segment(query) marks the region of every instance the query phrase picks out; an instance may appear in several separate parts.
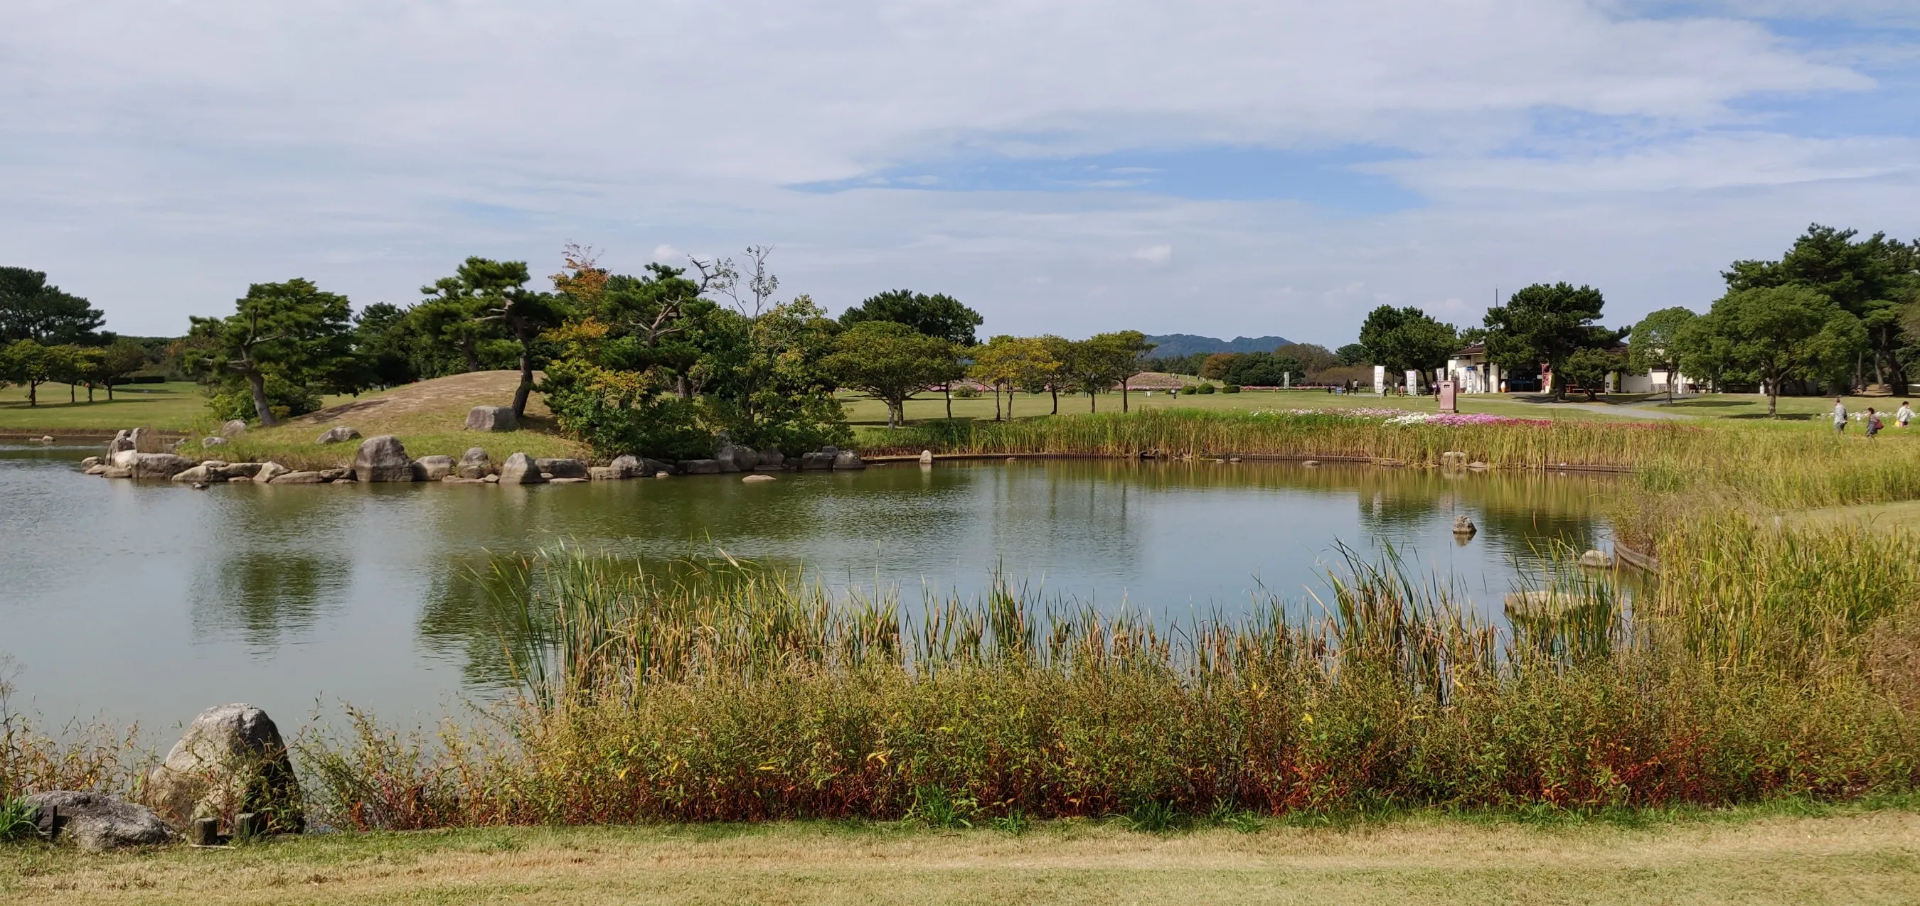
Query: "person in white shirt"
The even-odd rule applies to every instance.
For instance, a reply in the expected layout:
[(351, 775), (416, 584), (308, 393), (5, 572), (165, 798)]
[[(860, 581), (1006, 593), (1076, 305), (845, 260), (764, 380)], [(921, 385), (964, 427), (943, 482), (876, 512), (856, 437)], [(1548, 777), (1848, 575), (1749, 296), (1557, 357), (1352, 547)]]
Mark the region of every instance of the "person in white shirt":
[(1840, 397), (1836, 397), (1833, 413), (1833, 421), (1836, 432), (1844, 433), (1847, 426), (1847, 411)]
[(1913, 415), (1913, 412), (1908, 403), (1903, 401), (1901, 406), (1896, 413), (1896, 423), (1899, 428), (1906, 428)]

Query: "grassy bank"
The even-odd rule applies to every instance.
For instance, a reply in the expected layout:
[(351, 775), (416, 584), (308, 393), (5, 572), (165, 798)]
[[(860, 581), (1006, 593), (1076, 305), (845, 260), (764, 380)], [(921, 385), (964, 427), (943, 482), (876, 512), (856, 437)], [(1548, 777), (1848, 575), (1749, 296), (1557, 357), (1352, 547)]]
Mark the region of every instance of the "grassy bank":
[(185, 431), (206, 418), (206, 396), (199, 385), (189, 382), (129, 385), (115, 388), (113, 401), (108, 401), (105, 389), (95, 390), (95, 402), (87, 402), (84, 387), (77, 392), (78, 401), (70, 403), (66, 385), (42, 385), (39, 406), (28, 406), (24, 387), (0, 387), (0, 434), (21, 433), (110, 433), (122, 429), (144, 426), (166, 431)]
[(1745, 812), (1632, 825), (1603, 823), (1532, 825), (1427, 816), (1366, 822), (1335, 828), (1252, 826), (1152, 835), (1085, 823), (1038, 824), (1020, 833), (989, 829), (929, 831), (915, 826), (831, 823), (639, 828), (515, 829), (312, 837), (212, 853), (179, 849), (154, 854), (87, 856), (23, 848), (0, 849), (0, 895), (22, 902), (192, 904), (234, 902), (337, 904), (439, 902), (908, 904), (1169, 902), (1223, 904), (1292, 902), (1324, 904), (1511, 902), (1542, 904), (1902, 903), (1920, 883), (1920, 818), (1907, 810), (1827, 810), (1815, 815)]

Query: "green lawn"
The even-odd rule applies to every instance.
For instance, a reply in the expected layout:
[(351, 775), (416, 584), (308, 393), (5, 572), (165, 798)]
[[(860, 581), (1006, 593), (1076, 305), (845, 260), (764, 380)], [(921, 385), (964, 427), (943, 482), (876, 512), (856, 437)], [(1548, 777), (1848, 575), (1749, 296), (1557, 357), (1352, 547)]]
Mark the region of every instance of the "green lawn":
[[(1767, 420), (1767, 399), (1756, 394), (1716, 394), (1677, 400), (1670, 409), (1693, 416), (1748, 420)], [(1807, 421), (1828, 422), (1833, 405), (1833, 398), (1824, 396), (1779, 397), (1777, 404), (1777, 419), (1784, 421)], [(1884, 414), (1889, 429), (1893, 428), (1891, 413), (1897, 410), (1905, 397), (1845, 397), (1845, 404), (1850, 413), (1863, 412), (1870, 406)], [(1920, 396), (1910, 400), (1920, 404)]]
[(84, 386), (73, 394), (79, 401), (70, 403), (67, 384), (49, 384), (39, 387), (39, 406), (28, 406), (26, 388), (15, 386), (0, 388), (0, 431), (11, 433), (78, 431), (95, 432), (137, 427), (184, 431), (197, 421), (208, 418), (205, 393), (199, 385), (189, 382), (172, 382), (161, 384), (126, 385), (114, 389), (115, 400), (108, 403), (105, 389), (95, 390), (95, 402), (88, 403)]
[[(1272, 409), (1385, 408), (1419, 412), (1436, 412), (1438, 403), (1430, 396), (1374, 396), (1370, 394), (1337, 395), (1314, 390), (1246, 391), (1235, 394), (1186, 395), (1170, 396), (1163, 392), (1129, 394), (1129, 410), (1185, 408), (1226, 411)], [(1460, 396), (1459, 411), (1536, 418), (1591, 420), (1607, 419), (1613, 416), (1568, 406), (1533, 403), (1502, 395)], [(884, 425), (887, 417), (884, 403), (861, 395), (842, 395), (850, 421), (857, 425)], [(1095, 409), (1100, 412), (1120, 412), (1122, 403), (1119, 393), (1104, 394), (1091, 402), (1086, 395), (1062, 396), (1059, 401), (1060, 414), (1080, 414)], [(909, 423), (946, 417), (944, 400), (936, 392), (907, 401), (905, 411)], [(953, 417), (992, 420), (995, 414), (995, 402), (990, 394), (969, 400), (955, 398), (953, 404)], [(1012, 414), (1019, 418), (1048, 415), (1053, 411), (1053, 401), (1048, 395), (1013, 394)], [(1625, 419), (1636, 418), (1634, 411), (1626, 410), (1619, 417)], [(1004, 415), (1007, 400), (1003, 394), (1001, 406)]]
[(1786, 816), (1691, 820), (1647, 826), (1602, 824), (1540, 825), (1427, 817), (1346, 827), (1214, 828), (1157, 835), (1124, 830), (1111, 823), (1049, 822), (1017, 834), (989, 829), (942, 831), (897, 824), (809, 822), (756, 825), (589, 828), (508, 828), (399, 834), (331, 834), (216, 850), (173, 847), (153, 852), (89, 855), (39, 844), (0, 846), (0, 899), (12, 902), (200, 904), (613, 903), (948, 904), (1023, 903), (1346, 904), (1795, 904), (1909, 904), (1920, 885), (1920, 815), (1887, 810), (1816, 817)]

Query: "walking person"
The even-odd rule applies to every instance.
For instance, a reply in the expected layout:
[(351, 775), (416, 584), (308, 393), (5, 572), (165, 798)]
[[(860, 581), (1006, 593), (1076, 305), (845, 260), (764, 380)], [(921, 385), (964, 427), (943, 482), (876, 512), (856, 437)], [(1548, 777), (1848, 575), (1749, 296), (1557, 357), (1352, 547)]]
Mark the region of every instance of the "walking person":
[(1873, 438), (1883, 428), (1883, 424), (1879, 415), (1873, 407), (1868, 407), (1865, 420), (1866, 424), (1866, 432), (1869, 439)]
[(1900, 428), (1906, 428), (1913, 416), (1913, 412), (1907, 402), (1903, 401), (1902, 405), (1896, 413), (1896, 425)]
[(1836, 397), (1833, 412), (1833, 421), (1834, 427), (1837, 433), (1844, 433), (1847, 426), (1847, 412), (1842, 400), (1840, 397)]

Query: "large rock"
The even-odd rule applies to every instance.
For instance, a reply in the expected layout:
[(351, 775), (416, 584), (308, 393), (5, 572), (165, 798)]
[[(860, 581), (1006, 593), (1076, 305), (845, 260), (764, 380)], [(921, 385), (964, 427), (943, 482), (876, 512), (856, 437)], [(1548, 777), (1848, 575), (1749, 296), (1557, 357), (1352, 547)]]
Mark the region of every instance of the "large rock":
[(702, 474), (719, 474), (722, 470), (720, 462), (714, 459), (697, 459), (695, 460), (686, 460), (680, 462), (681, 471), (685, 474), (691, 475)]
[(805, 470), (829, 470), (833, 468), (836, 454), (820, 451), (803, 454), (800, 458), (800, 469)]
[(120, 466), (105, 466), (95, 467), (102, 470), (98, 473), (106, 478), (115, 479), (129, 479), (133, 478), (133, 472), (130, 467)]
[(499, 484), (533, 484), (544, 483), (546, 479), (532, 458), (524, 452), (517, 452), (510, 455), (499, 470)]
[(137, 846), (159, 845), (171, 840), (172, 831), (154, 811), (104, 794), (72, 791), (48, 791), (22, 797), (30, 810), (29, 819), (38, 822), (49, 808), (64, 820), (59, 838), (71, 840), (84, 850), (97, 851)]
[(330, 444), (343, 442), (353, 439), (357, 439), (362, 436), (357, 430), (347, 426), (336, 426), (326, 430), (316, 440), (316, 444)]
[(499, 406), (480, 406), (471, 409), (466, 418), (465, 429), (472, 431), (512, 431), (518, 429), (518, 420), (511, 407)]
[(137, 449), (131, 437), (131, 431), (123, 429), (117, 432), (114, 438), (109, 441), (105, 453), (105, 457), (109, 462), (115, 454), (132, 451)]
[(541, 458), (534, 461), (541, 472), (552, 478), (577, 478), (584, 479), (588, 477), (587, 467), (585, 463), (577, 459), (563, 458)]
[(80, 461), (81, 469), (89, 469), (102, 464), (102, 457), (87, 457)]
[(221, 436), (230, 437), (243, 433), (247, 430), (247, 424), (244, 420), (238, 419), (234, 419), (224, 422), (221, 428)]
[(1578, 564), (1583, 567), (1592, 568), (1610, 568), (1614, 566), (1614, 558), (1608, 553), (1598, 550), (1588, 550), (1578, 557)]
[(209, 471), (217, 477), (229, 480), (251, 480), (257, 476), (266, 464), (260, 463), (244, 462), (240, 463), (229, 463), (222, 465), (216, 470), (210, 467)]
[(183, 826), (197, 818), (214, 817), (230, 822), (236, 814), (247, 812), (264, 815), (269, 833), (300, 833), (305, 827), (300, 791), (285, 744), (274, 722), (260, 709), (249, 704), (237, 703), (210, 708), (198, 715), (164, 761), (149, 774), (144, 798), (161, 816)]
[(637, 478), (651, 473), (644, 471), (643, 460), (631, 455), (623, 455), (614, 458), (606, 468), (613, 472), (608, 478), (623, 479)]
[(211, 471), (206, 464), (200, 464), (172, 475), (170, 481), (185, 483), (204, 483), (210, 480), (213, 476)]
[(328, 480), (321, 471), (287, 471), (271, 479), (271, 483), (284, 485), (295, 484), (314, 484), (327, 483)]
[(479, 480), (494, 473), (494, 467), (485, 449), (478, 447), (474, 447), (467, 450), (463, 455), (456, 470), (456, 474), (462, 478)]
[(855, 451), (839, 451), (835, 454), (832, 467), (835, 470), (860, 470), (867, 467)]
[(207, 436), (200, 442), (203, 448), (213, 447), (228, 444), (227, 438), (220, 436)]
[(162, 446), (161, 437), (151, 429), (142, 427), (133, 429), (128, 436), (132, 445), (132, 449), (141, 452), (158, 452)]
[(413, 463), (414, 481), (440, 481), (452, 473), (454, 464), (451, 456), (439, 455), (428, 455), (420, 458)]
[(352, 471), (358, 482), (408, 482), (414, 480), (413, 464), (402, 443), (397, 437), (390, 435), (381, 435), (364, 440), (358, 449), (353, 460)]
[(130, 468), (134, 479), (169, 479), (176, 474), (194, 467), (196, 463), (188, 458), (169, 453), (137, 453), (132, 456)]
[(727, 443), (720, 446), (714, 458), (718, 461), (722, 472), (734, 472), (753, 471), (760, 463), (760, 454), (751, 448)]
[(253, 480), (259, 483), (268, 483), (279, 477), (290, 473), (290, 469), (276, 462), (262, 463), (254, 473)]
[(771, 447), (758, 450), (758, 464), (756, 468), (760, 470), (775, 470), (783, 468), (786, 458), (780, 450)]

